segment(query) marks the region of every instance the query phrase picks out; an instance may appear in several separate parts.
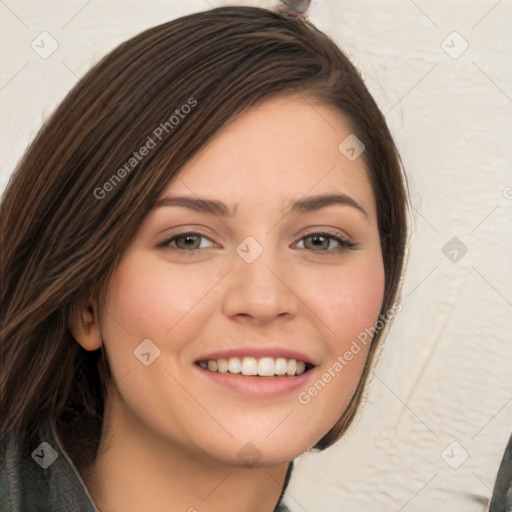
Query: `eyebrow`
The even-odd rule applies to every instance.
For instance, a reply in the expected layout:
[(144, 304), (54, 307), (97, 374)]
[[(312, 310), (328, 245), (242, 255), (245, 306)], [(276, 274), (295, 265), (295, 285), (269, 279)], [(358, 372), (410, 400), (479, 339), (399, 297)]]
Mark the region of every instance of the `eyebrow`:
[[(348, 206), (358, 210), (369, 220), (369, 217), (366, 211), (352, 198), (345, 194), (338, 193), (334, 194), (323, 194), (312, 196), (302, 199), (290, 203), (284, 215), (291, 213), (302, 213), (317, 210), (332, 205), (337, 205)], [(224, 217), (233, 217), (236, 213), (238, 205), (237, 203), (231, 211), (224, 203), (219, 201), (185, 196), (180, 196), (176, 197), (169, 197), (163, 198), (156, 202), (155, 207), (172, 206), (179, 206), (191, 209), (195, 211), (209, 213)]]

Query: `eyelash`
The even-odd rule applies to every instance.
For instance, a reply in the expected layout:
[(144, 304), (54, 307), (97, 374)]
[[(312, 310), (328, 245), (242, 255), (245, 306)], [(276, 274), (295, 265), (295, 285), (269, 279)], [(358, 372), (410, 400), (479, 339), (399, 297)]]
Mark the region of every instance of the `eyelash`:
[[(333, 240), (340, 245), (336, 248), (317, 251), (309, 249), (304, 249), (316, 253), (329, 253), (341, 251), (348, 249), (356, 249), (356, 244), (339, 235), (335, 235), (327, 232), (320, 231), (310, 233), (300, 238), (300, 240), (317, 236), (321, 236), (330, 240)], [(202, 249), (201, 248), (191, 249), (182, 249), (177, 247), (171, 246), (171, 243), (177, 239), (183, 237), (191, 236), (203, 238), (213, 242), (210, 238), (200, 233), (194, 232), (185, 232), (183, 233), (175, 234), (161, 242), (157, 246), (158, 249), (172, 248), (172, 250), (184, 253), (195, 254)], [(215, 247), (223, 247), (219, 244), (213, 243)]]

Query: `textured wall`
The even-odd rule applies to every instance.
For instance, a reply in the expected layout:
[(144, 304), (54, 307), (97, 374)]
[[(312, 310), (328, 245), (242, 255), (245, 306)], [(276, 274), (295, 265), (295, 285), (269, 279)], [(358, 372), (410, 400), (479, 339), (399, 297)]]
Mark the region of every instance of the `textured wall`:
[[(286, 499), (293, 511), (324, 512), (357, 511), (380, 512), (478, 512), (486, 510), (499, 463), (512, 428), (512, 329), (512, 72), (511, 45), (512, 4), (509, 0), (451, 1), (400, 0), (356, 1), (318, 0), (310, 18), (337, 41), (357, 65), (386, 116), (398, 145), (409, 180), (412, 205), (411, 247), (402, 300), (403, 310), (396, 318), (383, 349), (363, 414), (347, 436), (327, 452), (300, 456)], [(0, 71), (0, 113), (2, 117), (0, 188), (4, 187), (15, 164), (47, 115), (91, 65), (117, 44), (145, 28), (186, 13), (232, 3), (271, 6), (272, 2), (169, 1), (140, 2), (132, 0), (37, 2), (8, 0), (0, 3), (0, 37), (3, 65)], [(59, 47), (46, 60), (37, 54), (51, 51), (54, 38)]]

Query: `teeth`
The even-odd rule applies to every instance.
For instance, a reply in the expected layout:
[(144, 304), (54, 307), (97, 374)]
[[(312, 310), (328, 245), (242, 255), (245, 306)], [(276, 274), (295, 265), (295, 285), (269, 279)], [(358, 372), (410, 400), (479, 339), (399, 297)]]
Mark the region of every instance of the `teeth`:
[(277, 358), (275, 361), (275, 372), (276, 374), (281, 376), (286, 374), (287, 372), (287, 360), (284, 358)]
[(240, 359), (236, 358), (230, 358), (229, 360), (228, 369), (230, 373), (236, 374), (241, 372), (241, 363)]
[(228, 371), (229, 367), (229, 363), (227, 359), (218, 359), (217, 362), (217, 371), (221, 373), (225, 373)]
[(292, 359), (287, 361), (287, 375), (293, 376), (296, 372), (296, 360), (294, 359)]
[(263, 376), (274, 376), (275, 374), (275, 369), (274, 359), (270, 357), (267, 357), (259, 359), (258, 364), (258, 375)]
[(252, 357), (245, 357), (242, 359), (235, 357), (228, 359), (223, 359), (203, 361), (199, 362), (200, 366), (213, 372), (239, 374), (250, 376), (285, 376), (283, 375), (294, 376), (304, 374), (307, 363), (293, 359), (265, 357), (259, 359)]
[(242, 361), (241, 372), (244, 375), (257, 375), (258, 373), (258, 363), (256, 359), (251, 357), (244, 357)]

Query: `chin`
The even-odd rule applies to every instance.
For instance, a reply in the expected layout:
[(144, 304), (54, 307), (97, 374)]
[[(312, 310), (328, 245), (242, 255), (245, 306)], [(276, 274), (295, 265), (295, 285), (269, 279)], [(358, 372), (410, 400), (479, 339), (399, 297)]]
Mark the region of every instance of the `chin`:
[(310, 433), (308, 436), (297, 436), (284, 429), (280, 434), (274, 433), (265, 438), (265, 434), (252, 437), (239, 435), (229, 440), (225, 438), (215, 440), (210, 438), (208, 443), (201, 446), (202, 452), (226, 464), (250, 467), (273, 466), (290, 462), (314, 446), (321, 438), (323, 434), (312, 437)]

